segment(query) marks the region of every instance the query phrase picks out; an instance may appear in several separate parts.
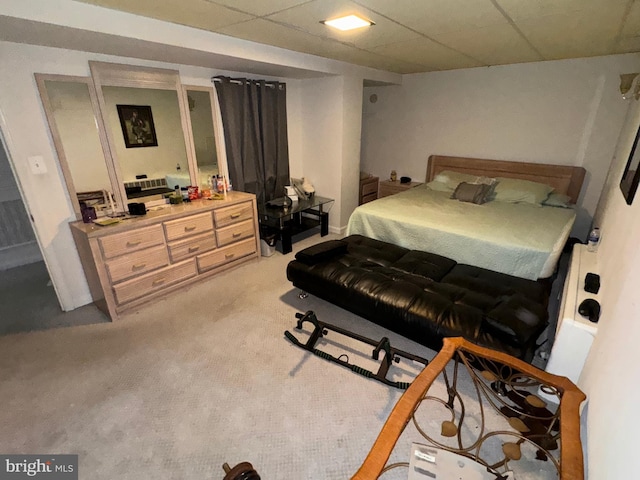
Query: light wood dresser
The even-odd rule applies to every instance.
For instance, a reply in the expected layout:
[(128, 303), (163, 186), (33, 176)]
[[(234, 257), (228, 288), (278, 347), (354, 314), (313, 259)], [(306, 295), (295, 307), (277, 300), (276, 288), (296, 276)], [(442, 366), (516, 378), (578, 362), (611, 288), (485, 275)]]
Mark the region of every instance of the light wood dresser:
[(175, 205), (167, 205), (162, 209), (149, 212), (143, 216), (128, 218), (115, 225), (105, 226), (75, 222), (69, 224), (80, 256), (94, 303), (115, 321), (123, 313), (161, 296), (258, 257), (260, 249), (255, 195), (234, 191), (228, 193), (224, 200), (201, 200)]

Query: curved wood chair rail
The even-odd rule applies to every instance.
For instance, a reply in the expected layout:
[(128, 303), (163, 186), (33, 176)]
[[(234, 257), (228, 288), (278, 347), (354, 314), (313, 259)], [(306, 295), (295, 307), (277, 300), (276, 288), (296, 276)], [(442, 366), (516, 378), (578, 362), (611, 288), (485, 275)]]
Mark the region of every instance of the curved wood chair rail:
[(351, 480), (374, 480), (380, 476), (387, 463), (399, 437), (402, 433), (417, 407), (429, 388), (458, 350), (510, 367), (543, 384), (555, 387), (561, 395), (559, 410), (561, 447), (560, 460), (560, 480), (580, 480), (584, 478), (583, 456), (580, 435), (580, 417), (579, 406), (587, 397), (567, 378), (547, 373), (507, 354), (474, 345), (460, 337), (444, 339), (443, 347), (433, 360), (421, 372), (397, 402), (365, 460)]

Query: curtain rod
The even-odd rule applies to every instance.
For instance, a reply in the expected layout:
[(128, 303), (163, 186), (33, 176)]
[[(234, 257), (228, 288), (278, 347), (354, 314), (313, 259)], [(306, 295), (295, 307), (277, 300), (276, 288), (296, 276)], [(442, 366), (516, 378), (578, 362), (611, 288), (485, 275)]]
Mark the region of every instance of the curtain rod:
[[(280, 84), (279, 82), (272, 83), (274, 82), (266, 82), (265, 80), (264, 85), (270, 88), (275, 88), (277, 85), (280, 89), (284, 89), (284, 84)], [(227, 79), (231, 82), (229, 83), (243, 84), (246, 82), (242, 80), (232, 79)], [(222, 82), (221, 78), (217, 77), (213, 77), (210, 79), (214, 82)], [(257, 84), (260, 85), (260, 83)]]

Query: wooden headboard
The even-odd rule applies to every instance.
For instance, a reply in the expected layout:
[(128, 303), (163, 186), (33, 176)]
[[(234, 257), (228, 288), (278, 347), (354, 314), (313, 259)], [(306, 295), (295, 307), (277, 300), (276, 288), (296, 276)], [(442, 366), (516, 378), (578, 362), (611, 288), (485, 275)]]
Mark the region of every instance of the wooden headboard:
[(554, 192), (568, 195), (573, 203), (577, 203), (586, 171), (583, 167), (496, 160), (435, 155), (431, 155), (428, 160), (426, 181), (430, 182), (440, 171), (449, 170), (474, 175), (492, 177), (504, 177), (522, 179), (546, 184), (554, 187)]

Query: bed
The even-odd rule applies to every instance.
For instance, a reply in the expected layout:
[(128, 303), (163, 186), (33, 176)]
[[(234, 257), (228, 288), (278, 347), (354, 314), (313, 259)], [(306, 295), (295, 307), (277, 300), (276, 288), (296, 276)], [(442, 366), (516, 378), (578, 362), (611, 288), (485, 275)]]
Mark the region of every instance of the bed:
[[(346, 235), (357, 234), (395, 244), (409, 249), (426, 251), (451, 258), (457, 262), (533, 280), (550, 277), (554, 272), (560, 255), (575, 222), (575, 211), (572, 205), (576, 203), (584, 180), (585, 170), (580, 167), (432, 155), (429, 159), (425, 184), (406, 191), (359, 206), (350, 217)], [(489, 201), (480, 204), (451, 198), (456, 180), (473, 178), (482, 183), (497, 178)], [(535, 198), (512, 196), (511, 186), (528, 186), (535, 181), (534, 186), (547, 185), (546, 190), (535, 192)], [(446, 188), (439, 188), (443, 177), (448, 184)]]

